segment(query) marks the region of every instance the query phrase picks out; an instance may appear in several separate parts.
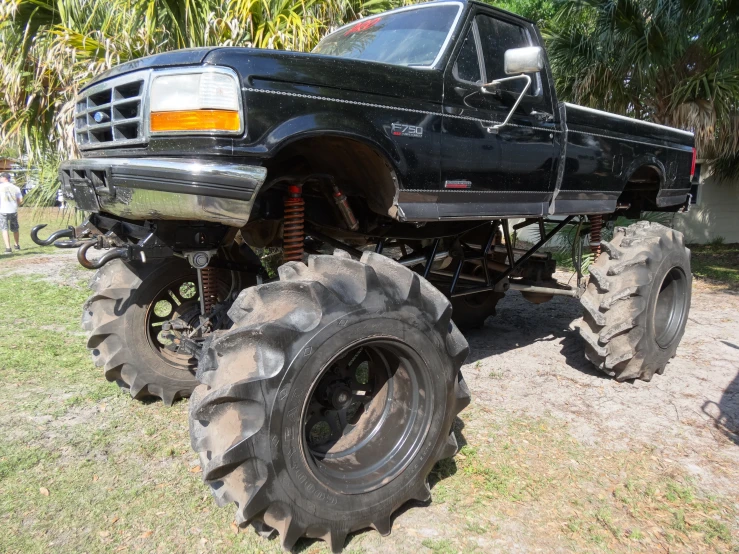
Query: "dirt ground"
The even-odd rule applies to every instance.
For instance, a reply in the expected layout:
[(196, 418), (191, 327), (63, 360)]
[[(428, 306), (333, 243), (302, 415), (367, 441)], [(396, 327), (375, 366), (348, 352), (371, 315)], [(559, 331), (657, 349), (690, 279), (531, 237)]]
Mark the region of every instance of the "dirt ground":
[[(570, 431), (582, 443), (620, 450), (635, 445), (653, 445), (663, 457), (678, 461), (702, 483), (719, 491), (739, 494), (739, 368), (739, 293), (695, 281), (689, 323), (677, 355), (668, 366), (663, 376), (656, 375), (651, 382), (619, 383), (595, 370), (585, 358), (576, 326), (581, 311), (578, 303), (563, 298), (538, 306), (528, 303), (519, 295), (508, 295), (499, 306), (498, 317), (488, 319), (485, 328), (467, 335), (472, 351), (465, 368), (465, 376), (478, 402), (499, 407), (514, 414), (524, 411), (529, 415), (538, 416), (549, 414), (568, 422)], [(499, 372), (491, 379), (490, 370)]]
[[(575, 327), (581, 311), (578, 302), (561, 297), (539, 306), (528, 303), (518, 294), (510, 294), (499, 304), (497, 317), (488, 319), (484, 328), (467, 334), (471, 352), (463, 370), (474, 401), (462, 414), (455, 427), (462, 450), (455, 460), (440, 464), (431, 476), (433, 500), (429, 506), (409, 505), (396, 515), (392, 535), (384, 539), (374, 532), (355, 533), (346, 546), (349, 552), (434, 552), (641, 551), (739, 551), (739, 315), (739, 292), (695, 280), (688, 328), (676, 358), (650, 382), (618, 383), (594, 370), (586, 359)], [(5, 261), (2, 276), (35, 275), (55, 283), (69, 283), (91, 274), (78, 269), (70, 253)], [(249, 538), (240, 551), (277, 551), (277, 541)], [(324, 551), (323, 542), (301, 541), (300, 551)], [(201, 539), (198, 551), (223, 551), (216, 542)], [(155, 548), (133, 544), (132, 550), (169, 552), (166, 541)], [(76, 411), (58, 418), (56, 426), (71, 425)], [(129, 405), (131, 399), (104, 400), (109, 405)], [(195, 465), (194, 454), (183, 454), (184, 464)], [(163, 418), (158, 404), (145, 407)], [(151, 506), (151, 510), (164, 515), (167, 506)], [(113, 551), (107, 546), (91, 546), (90, 551)], [(171, 416), (182, 419), (187, 408), (180, 408)], [(180, 439), (187, 443), (185, 428)]]
[[(533, 305), (517, 294), (509, 294), (498, 306), (496, 317), (488, 319), (484, 328), (466, 334), (472, 352), (462, 369), (474, 399), (472, 412), (484, 411), (494, 425), (507, 417), (543, 417), (565, 422), (569, 434), (592, 453), (607, 457), (613, 453), (647, 452), (649, 461), (666, 474), (683, 473), (706, 494), (715, 494), (739, 501), (739, 293), (695, 280), (688, 327), (677, 354), (662, 376), (656, 374), (651, 382), (619, 383), (599, 372), (586, 360), (576, 326), (582, 310), (577, 302), (561, 297), (542, 305)], [(539, 525), (548, 519), (546, 507), (522, 511), (530, 520), (516, 518), (499, 527), (497, 539), (484, 544), (493, 551), (568, 551), (573, 545), (561, 542)], [(446, 504), (431, 504), (427, 509), (406, 511), (395, 523), (409, 532), (444, 540), (448, 520)], [(406, 551), (378, 543), (376, 552)], [(620, 476), (628, 478), (630, 467), (619, 467)], [(666, 545), (668, 551), (683, 550), (679, 545)], [(468, 444), (476, 439), (461, 431)], [(560, 280), (568, 281), (570, 275), (558, 274)]]

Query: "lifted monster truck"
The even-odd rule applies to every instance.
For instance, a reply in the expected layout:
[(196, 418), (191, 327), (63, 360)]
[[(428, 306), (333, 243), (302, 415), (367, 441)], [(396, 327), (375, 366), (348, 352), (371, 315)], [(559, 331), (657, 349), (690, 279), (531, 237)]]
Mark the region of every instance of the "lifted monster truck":
[[(389, 534), (393, 512), (410, 499), (429, 500), (427, 475), (436, 462), (457, 452), (453, 421), (471, 399), (459, 369), (469, 349), (457, 326), (480, 326), (507, 290), (518, 290), (536, 304), (560, 294), (580, 299), (585, 310), (581, 330), (588, 359), (617, 380), (648, 379), (664, 370), (682, 337), (691, 301), (690, 255), (679, 232), (646, 221), (615, 230), (613, 241), (600, 243), (601, 228), (621, 214), (637, 219), (643, 210), (675, 212), (686, 203), (694, 158), (692, 134), (557, 101), (540, 34), (531, 22), (473, 1), (447, 0), (404, 8), (355, 22), (326, 36), (311, 54), (237, 48), (191, 49), (153, 56), (116, 67), (84, 87), (76, 103), (75, 132), (82, 158), (63, 163), (60, 172), (64, 196), (91, 215), (82, 226), (59, 231), (39, 242), (79, 248), (78, 261), (97, 272), (82, 316), (94, 362), (135, 397), (157, 396), (167, 403), (190, 395), (191, 444), (201, 457), (204, 478), (220, 506), (235, 501), (237, 523), (279, 533), (288, 550), (301, 537), (323, 538), (338, 552), (349, 532), (368, 527)], [(554, 260), (538, 251), (554, 234), (571, 224), (602, 253), (591, 269), (589, 282), (573, 289), (553, 281)], [(536, 224), (542, 239), (526, 251), (512, 247), (511, 230)], [(262, 249), (283, 254), (276, 276), (259, 261)], [(88, 259), (89, 249), (103, 249), (102, 257)]]

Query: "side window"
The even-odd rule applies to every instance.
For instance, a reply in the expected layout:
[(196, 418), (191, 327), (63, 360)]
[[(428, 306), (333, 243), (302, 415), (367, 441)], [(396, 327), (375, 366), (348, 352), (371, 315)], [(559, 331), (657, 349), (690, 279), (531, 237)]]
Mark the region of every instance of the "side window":
[[(486, 83), (506, 76), (504, 69), (504, 55), (506, 50), (530, 45), (526, 32), (522, 27), (485, 15), (480, 15), (476, 18), (484, 60), (485, 76)], [(516, 80), (511, 82), (503, 84), (501, 88), (513, 92), (521, 92), (526, 84), (521, 80)], [(533, 82), (529, 94), (536, 94), (536, 82)]]
[(456, 61), (453, 70), (454, 77), (459, 80), (474, 83), (482, 84), (482, 78), (479, 61), (477, 45), (474, 34), (474, 26), (470, 26), (468, 33), (460, 50)]

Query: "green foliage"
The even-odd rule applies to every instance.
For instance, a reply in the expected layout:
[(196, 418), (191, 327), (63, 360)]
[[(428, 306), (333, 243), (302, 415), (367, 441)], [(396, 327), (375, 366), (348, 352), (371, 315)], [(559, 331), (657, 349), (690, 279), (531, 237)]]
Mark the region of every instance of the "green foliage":
[(39, 153), (34, 159), (34, 163), (27, 171), (16, 175), (17, 186), (22, 186), (27, 183), (34, 185), (26, 197), (24, 201), (27, 205), (40, 208), (54, 206), (57, 199), (58, 177), (58, 169), (59, 165), (62, 160), (60, 154), (47, 149)]
[(562, 0), (545, 33), (558, 91), (562, 99), (642, 119), (694, 131), (700, 158), (720, 161), (716, 168), (723, 176), (739, 174), (739, 102), (739, 45), (735, 39), (739, 30), (739, 4), (729, 0)]
[(488, 3), (493, 5), (498, 8), (512, 12), (527, 18), (537, 23), (541, 29), (546, 28), (553, 19), (556, 14), (557, 8), (554, 0), (484, 0)]

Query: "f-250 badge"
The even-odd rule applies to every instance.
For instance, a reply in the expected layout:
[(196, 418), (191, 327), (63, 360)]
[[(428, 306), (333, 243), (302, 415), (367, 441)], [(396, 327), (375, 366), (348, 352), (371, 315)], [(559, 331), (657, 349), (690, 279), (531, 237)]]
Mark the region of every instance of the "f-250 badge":
[(402, 136), (414, 138), (423, 138), (423, 128), (421, 127), (397, 123), (393, 123), (391, 129), (393, 136)]

